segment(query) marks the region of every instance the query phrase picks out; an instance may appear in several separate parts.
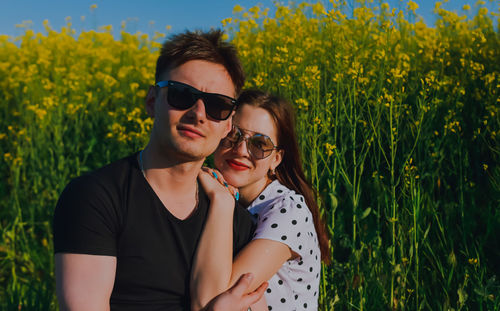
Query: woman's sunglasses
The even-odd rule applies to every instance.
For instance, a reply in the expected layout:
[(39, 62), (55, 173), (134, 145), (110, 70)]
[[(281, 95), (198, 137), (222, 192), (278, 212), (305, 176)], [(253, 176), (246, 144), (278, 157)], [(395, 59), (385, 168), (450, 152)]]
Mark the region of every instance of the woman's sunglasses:
[(195, 105), (196, 101), (201, 98), (203, 101), (207, 115), (212, 118), (219, 121), (226, 120), (231, 114), (237, 105), (236, 99), (220, 94), (203, 92), (189, 85), (179, 82), (169, 80), (171, 81), (161, 81), (156, 84), (156, 86), (161, 88), (166, 87), (168, 88), (167, 97), (168, 104), (177, 109), (185, 110), (190, 108)]
[[(243, 129), (233, 125), (232, 129), (229, 133), (221, 142), (221, 146), (225, 148), (233, 148), (239, 145), (242, 140), (246, 141), (246, 146), (248, 151), (251, 156), (257, 159), (263, 159), (271, 155), (272, 151), (279, 148), (275, 146), (270, 137), (266, 135)], [(245, 136), (242, 131), (248, 132), (253, 134), (250, 136)]]

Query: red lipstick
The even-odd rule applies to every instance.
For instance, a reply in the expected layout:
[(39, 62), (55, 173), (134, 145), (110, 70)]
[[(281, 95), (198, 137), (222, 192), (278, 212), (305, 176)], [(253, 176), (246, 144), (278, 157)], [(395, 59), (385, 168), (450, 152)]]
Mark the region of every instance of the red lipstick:
[(240, 171), (243, 171), (248, 169), (250, 168), (246, 165), (242, 163), (232, 159), (227, 159), (226, 162), (230, 168)]

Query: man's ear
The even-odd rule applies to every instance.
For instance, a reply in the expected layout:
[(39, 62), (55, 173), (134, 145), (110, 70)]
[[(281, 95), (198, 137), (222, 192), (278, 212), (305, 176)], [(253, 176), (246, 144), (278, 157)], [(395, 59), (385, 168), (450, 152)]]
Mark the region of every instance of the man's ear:
[(157, 93), (156, 87), (152, 85), (151, 87), (150, 85), (145, 101), (145, 106), (147, 114), (152, 118), (154, 118), (155, 114), (155, 106), (156, 98), (158, 94)]
[(226, 128), (224, 130), (224, 136), (222, 137), (226, 137), (228, 133), (229, 133), (232, 128), (232, 119), (235, 113), (235, 111), (234, 110), (231, 114), (231, 115), (228, 119), (226, 123)]

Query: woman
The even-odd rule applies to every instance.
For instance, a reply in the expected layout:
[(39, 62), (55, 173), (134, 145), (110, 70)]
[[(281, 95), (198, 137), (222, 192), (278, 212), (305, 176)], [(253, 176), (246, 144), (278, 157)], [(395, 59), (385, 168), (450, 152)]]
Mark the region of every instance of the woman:
[(328, 237), (320, 215), (311, 185), (307, 182), (302, 169), (294, 126), (293, 108), (286, 101), (260, 91), (244, 91), (238, 100), (239, 106), (233, 118), (233, 128), (229, 134), (220, 144), (214, 155), (214, 163), (220, 173), (213, 171), (213, 176), (227, 187), (227, 182), (239, 190), (239, 203), (244, 205), (255, 217), (257, 225), (254, 238), (233, 260), (232, 253), (232, 221), (234, 204), (227, 190), (206, 173), (200, 173), (199, 178), (211, 200), (211, 206), (204, 231), (199, 244), (192, 276), (193, 310), (201, 307), (210, 299), (231, 286), (243, 273), (250, 272), (255, 276), (249, 290), (253, 290), (268, 279), (269, 285), (265, 293), (265, 300), (252, 306), (252, 310), (316, 310), (319, 291), (320, 259), (329, 264), (329, 248)]

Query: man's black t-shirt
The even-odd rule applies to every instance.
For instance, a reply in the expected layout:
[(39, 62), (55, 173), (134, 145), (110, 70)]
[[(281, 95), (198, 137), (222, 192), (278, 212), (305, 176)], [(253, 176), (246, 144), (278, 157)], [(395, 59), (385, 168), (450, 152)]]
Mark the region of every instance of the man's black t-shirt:
[[(54, 215), (54, 247), (56, 252), (116, 256), (117, 260), (116, 276), (110, 302), (112, 310), (190, 310), (189, 285), (190, 275), (195, 252), (207, 215), (209, 203), (206, 193), (199, 186), (199, 204), (196, 210), (185, 220), (178, 219), (167, 210), (143, 176), (134, 154), (86, 175), (77, 178), (70, 182), (59, 198)], [(245, 209), (237, 206), (234, 213), (233, 247), (236, 254), (251, 238), (253, 227), (251, 216)]]

